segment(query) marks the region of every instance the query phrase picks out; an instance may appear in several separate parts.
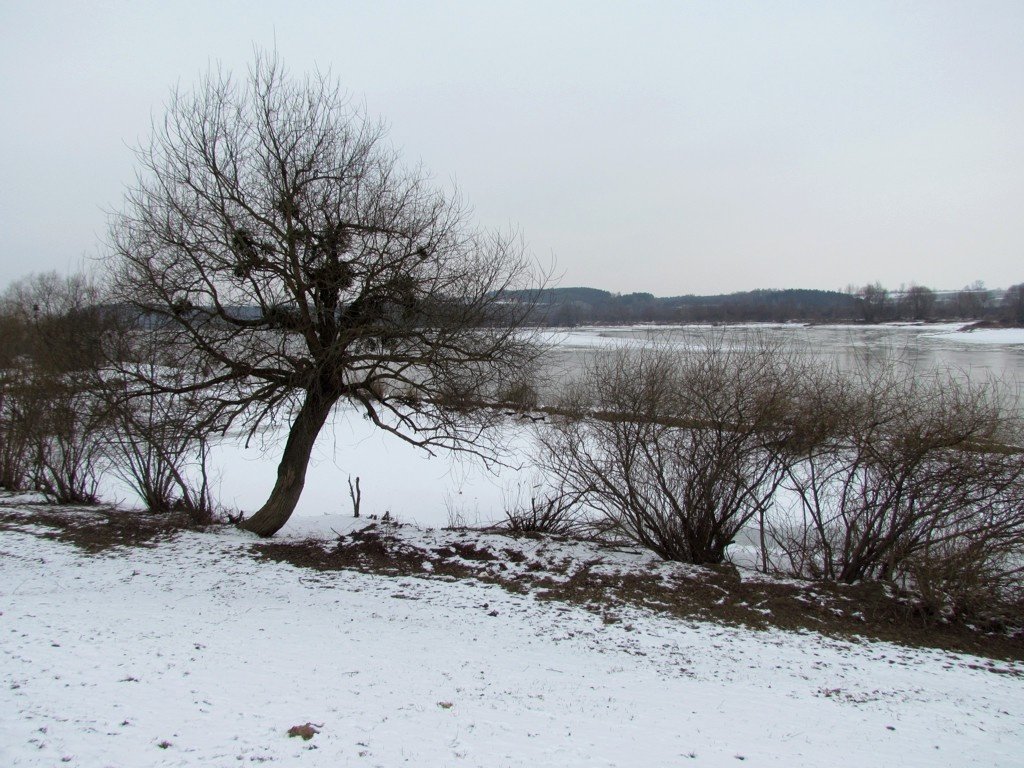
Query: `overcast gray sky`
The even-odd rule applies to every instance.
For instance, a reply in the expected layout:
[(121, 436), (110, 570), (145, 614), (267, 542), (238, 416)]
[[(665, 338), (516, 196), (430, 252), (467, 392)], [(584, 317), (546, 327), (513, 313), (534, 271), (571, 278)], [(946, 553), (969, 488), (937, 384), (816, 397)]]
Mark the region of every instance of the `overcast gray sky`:
[(255, 46), (275, 48), (292, 72), (328, 67), (369, 111), (391, 123), (391, 139), (411, 162), (422, 161), (442, 184), (455, 180), (485, 225), (518, 227), (539, 259), (556, 259), (562, 284), (669, 295), (786, 287), (835, 288), (877, 280), (954, 289), (979, 278), (995, 288), (1024, 280), (1024, 1), (906, 2), (449, 2), (66, 2), (0, 2), (0, 283), (45, 268), (65, 270), (102, 255), (106, 216), (134, 174), (130, 147), (142, 140), (174, 83), (191, 84), (215, 61), (243, 71)]

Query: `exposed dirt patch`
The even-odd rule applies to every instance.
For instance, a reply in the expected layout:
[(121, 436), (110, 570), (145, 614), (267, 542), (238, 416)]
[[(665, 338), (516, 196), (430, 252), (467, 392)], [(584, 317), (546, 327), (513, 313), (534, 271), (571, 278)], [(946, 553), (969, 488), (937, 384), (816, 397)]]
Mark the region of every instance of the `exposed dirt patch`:
[(78, 513), (45, 505), (23, 505), (20, 510), (0, 509), (0, 530), (26, 530), (31, 526), (44, 528), (44, 532), (32, 531), (43, 537), (69, 543), (91, 554), (101, 553), (116, 547), (153, 546), (187, 528), (193, 528), (186, 519), (99, 507), (82, 510)]
[(889, 593), (882, 585), (791, 584), (768, 581), (743, 581), (710, 569), (705, 575), (657, 581), (640, 574), (608, 576), (581, 571), (564, 583), (537, 581), (537, 598), (571, 601), (613, 610), (616, 605), (640, 606), (681, 618), (698, 618), (760, 629), (811, 630), (827, 635), (847, 638), (862, 637), (909, 645), (967, 652), (994, 658), (1024, 660), (1024, 636), (1004, 631), (984, 632), (964, 626), (936, 623), (923, 616), (914, 603), (905, 597)]
[(431, 553), (396, 546), (383, 537), (361, 536), (357, 538), (343, 538), (332, 546), (326, 547), (320, 542), (271, 542), (258, 544), (253, 548), (260, 556), (273, 560), (323, 571), (348, 570), (393, 576), (445, 576), (457, 579), (475, 577), (476, 571)]

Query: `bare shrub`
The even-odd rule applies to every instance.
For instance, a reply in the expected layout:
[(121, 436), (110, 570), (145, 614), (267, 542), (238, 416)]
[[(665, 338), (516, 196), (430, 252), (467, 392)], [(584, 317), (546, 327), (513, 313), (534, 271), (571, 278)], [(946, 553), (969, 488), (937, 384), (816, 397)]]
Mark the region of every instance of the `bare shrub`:
[(574, 502), (569, 497), (544, 495), (539, 497), (532, 497), (529, 501), (529, 505), (506, 510), (503, 527), (511, 533), (544, 533), (562, 535), (571, 535), (579, 531), (578, 518)]
[(597, 510), (607, 531), (646, 547), (666, 559), (695, 563), (720, 563), (740, 529), (768, 507), (782, 475), (798, 422), (791, 417), (802, 365), (792, 354), (759, 338), (739, 348), (728, 348), (720, 338), (686, 349), (660, 344), (629, 347), (589, 358), (582, 379), (569, 386), (569, 398), (559, 410), (568, 415), (541, 429), (542, 465), (559, 484)]
[(507, 531), (514, 534), (532, 533), (543, 533), (569, 536), (579, 534), (585, 525), (580, 507), (580, 494), (563, 488), (547, 487), (542, 478), (534, 480), (527, 495), (521, 487), (515, 497), (505, 502), (505, 518), (499, 526)]
[(215, 507), (210, 491), (208, 460), (210, 445), (209, 437), (191, 417), (190, 412), (194, 406), (185, 400), (171, 395), (150, 393), (143, 398), (118, 400), (111, 410), (112, 421), (109, 448), (113, 460), (112, 470), (124, 483), (138, 494), (146, 509), (153, 512), (184, 512), (194, 523), (207, 524), (215, 518)]
[(1024, 542), (1018, 522), (1013, 533), (1004, 530), (998, 536), (983, 530), (979, 533), (977, 521), (971, 521), (956, 532), (948, 531), (935, 542), (928, 542), (903, 562), (900, 569), (904, 586), (911, 588), (919, 601), (922, 612), (929, 618), (978, 622), (995, 628), (1019, 622), (1024, 613)]
[(539, 394), (535, 385), (527, 379), (519, 379), (512, 382), (500, 390), (497, 399), (503, 405), (517, 411), (522, 411), (537, 408), (539, 401)]
[(105, 449), (107, 426), (104, 410), (99, 404), (93, 392), (51, 381), (40, 384), (31, 396), (42, 398), (42, 404), (32, 442), (33, 460), (32, 477), (35, 488), (57, 503), (97, 503), (101, 476), (108, 465), (108, 457)]
[(108, 325), (108, 318), (98, 304), (96, 287), (84, 276), (62, 277), (53, 272), (27, 278), (8, 287), (0, 301), (0, 314), (5, 334), (1, 357), (4, 369), (0, 390), (0, 463), (6, 488), (34, 487), (59, 503), (95, 503), (99, 479), (105, 467), (104, 434), (107, 424), (96, 393), (103, 335)]
[(14, 491), (30, 488), (32, 459), (32, 440), (41, 417), (39, 412), (41, 404), (38, 398), (28, 398), (22, 370), (6, 367), (0, 375), (0, 487)]
[(0, 486), (8, 490), (22, 490), (28, 487), (30, 471), (30, 443), (31, 431), (37, 420), (36, 414), (28, 410), (28, 401), (25, 395), (25, 337), (27, 329), (24, 322), (17, 315), (9, 291), (0, 304)]
[(1020, 450), (1020, 429), (1016, 411), (994, 383), (978, 384), (950, 372), (926, 375), (891, 364), (851, 374), (834, 374), (828, 388), (832, 402), (821, 405), (827, 436), (806, 446), (787, 466), (784, 486), (794, 504), (768, 521), (763, 558), (767, 567), (800, 576), (838, 581), (885, 580), (915, 591), (933, 614), (963, 613), (1019, 584), (1024, 524), (1024, 463)]
[[(147, 510), (160, 513), (184, 512), (193, 523), (208, 524), (217, 516), (211, 494), (208, 461), (211, 440), (218, 427), (210, 418), (211, 408), (206, 399), (186, 386), (189, 379), (188, 367), (159, 344), (159, 337), (132, 318), (120, 325), (108, 341), (110, 356), (100, 392), (104, 399), (110, 424), (108, 447), (112, 460), (112, 472), (138, 494)], [(163, 385), (157, 389), (150, 385), (157, 380)]]

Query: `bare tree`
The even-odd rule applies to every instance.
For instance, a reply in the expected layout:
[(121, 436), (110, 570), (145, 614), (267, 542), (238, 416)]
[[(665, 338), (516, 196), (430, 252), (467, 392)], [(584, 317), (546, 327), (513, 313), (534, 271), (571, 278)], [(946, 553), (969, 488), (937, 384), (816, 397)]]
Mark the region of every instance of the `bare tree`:
[(984, 312), (989, 299), (989, 295), (982, 281), (975, 281), (957, 292), (955, 299), (956, 312), (959, 317), (973, 319), (981, 316)]
[(935, 292), (925, 286), (912, 284), (902, 297), (902, 301), (906, 306), (909, 316), (916, 320), (926, 320), (930, 318), (936, 302)]
[(121, 213), (112, 217), (113, 289), (119, 301), (132, 304), (166, 348), (175, 349), (192, 376), (188, 383), (147, 382), (156, 391), (204, 392), (221, 427), (238, 423), (251, 431), (283, 417), (291, 423), (271, 497), (242, 526), (264, 537), (284, 526), (299, 499), (313, 443), (338, 399), (349, 398), (378, 426), (420, 446), (478, 450), (484, 412), (473, 418), (444, 407), (438, 396), (457, 392), (462, 403), (480, 399), (534, 356), (536, 346), (519, 328), (531, 307), (506, 299), (507, 291), (534, 286), (537, 277), (517, 238), (472, 229), (460, 198), (434, 189), (422, 171), (405, 169), (384, 141), (384, 129), (350, 104), (336, 83), (326, 76), (292, 79), (273, 56), (258, 55), (244, 80), (214, 71), (191, 93), (175, 91), (148, 144), (138, 151), (141, 170)]
[(350, 475), (348, 481), (349, 494), (352, 505), (354, 518), (360, 518), (362, 494), (360, 486), (360, 479), (357, 475), (354, 485)]
[(600, 513), (606, 529), (646, 547), (665, 559), (696, 563), (720, 563), (741, 528), (766, 510), (782, 477), (796, 423), (791, 419), (798, 361), (780, 348), (760, 339), (742, 348), (728, 348), (721, 339), (685, 351), (665, 345), (643, 345), (592, 357), (566, 408), (569, 415), (541, 428), (543, 465), (560, 487)]
[(1010, 287), (1004, 294), (1002, 304), (1004, 315), (1009, 322), (1019, 325), (1024, 325), (1024, 282)]
[(869, 323), (877, 322), (883, 319), (888, 301), (889, 291), (877, 282), (865, 285), (860, 291), (864, 320)]

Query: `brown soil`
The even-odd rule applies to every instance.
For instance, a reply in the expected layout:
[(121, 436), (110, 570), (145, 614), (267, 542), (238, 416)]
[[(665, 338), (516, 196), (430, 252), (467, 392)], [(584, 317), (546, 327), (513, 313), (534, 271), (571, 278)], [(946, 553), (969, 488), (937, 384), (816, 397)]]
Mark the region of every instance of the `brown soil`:
[(95, 554), (119, 547), (155, 546), (159, 542), (167, 539), (184, 529), (192, 527), (186, 520), (166, 515), (153, 515), (101, 507), (89, 508), (84, 515), (42, 504), (22, 505), (30, 514), (0, 508), (0, 530), (29, 530), (31, 526), (42, 527), (44, 531), (31, 531), (41, 537), (69, 543), (91, 554)]

